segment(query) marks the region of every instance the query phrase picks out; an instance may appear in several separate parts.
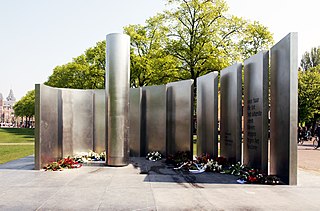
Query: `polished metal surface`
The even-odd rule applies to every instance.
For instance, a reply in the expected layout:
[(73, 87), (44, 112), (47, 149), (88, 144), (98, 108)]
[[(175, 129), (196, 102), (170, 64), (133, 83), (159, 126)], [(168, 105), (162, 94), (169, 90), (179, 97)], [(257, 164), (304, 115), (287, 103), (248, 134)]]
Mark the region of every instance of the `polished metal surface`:
[(59, 141), (58, 132), (58, 89), (53, 88), (43, 85), (36, 84), (35, 87), (36, 96), (35, 97), (35, 116), (36, 120), (35, 143), (35, 169), (38, 170), (42, 169), (45, 165), (56, 160), (61, 157), (61, 147)]
[(197, 78), (197, 138), (197, 155), (199, 156), (204, 153), (207, 153), (214, 157), (218, 157), (218, 72), (213, 72)]
[(166, 85), (161, 85), (157, 86), (142, 87), (142, 108), (141, 131), (141, 141), (142, 146), (141, 155), (144, 156), (149, 152), (154, 151), (158, 151), (165, 155), (166, 155), (166, 94)]
[(220, 119), (221, 123), (220, 128), (220, 149), (221, 147), (220, 155), (224, 157), (233, 162), (241, 161), (241, 157), (242, 127), (241, 123), (242, 117), (242, 64), (238, 63), (226, 68), (221, 71), (220, 84), (220, 92), (221, 104), (220, 108), (221, 114)]
[(72, 107), (73, 123), (72, 135), (73, 141), (73, 153), (75, 154), (81, 152), (87, 152), (93, 149), (93, 94), (92, 90), (72, 90), (73, 103)]
[(271, 74), (270, 72), (271, 87), (270, 91), (271, 95), (271, 111), (270, 124), (271, 128), (270, 147), (270, 173), (278, 176), (284, 182), (290, 185), (297, 185), (297, 127), (298, 123), (297, 119), (298, 97), (298, 82), (297, 78), (298, 72), (298, 54), (298, 37), (297, 33), (290, 33), (275, 45), (271, 49)]
[(73, 139), (73, 127), (74, 123), (73, 116), (74, 112), (73, 111), (73, 103), (74, 105), (73, 98), (73, 89), (59, 89), (59, 96), (61, 99), (59, 103), (59, 105), (61, 108), (61, 113), (58, 115), (62, 118), (59, 122), (59, 127), (61, 128), (61, 132), (60, 136), (62, 137), (62, 157), (66, 157), (74, 154), (74, 149), (73, 144), (74, 146)]
[(106, 101), (105, 90), (94, 90), (94, 103), (93, 101), (94, 109), (94, 123), (93, 130), (94, 128), (93, 150), (98, 153), (100, 153), (106, 150)]
[(167, 153), (172, 155), (179, 151), (186, 151), (193, 152), (193, 108), (193, 95), (194, 91), (193, 80), (185, 80), (167, 84)]
[(58, 90), (61, 92), (61, 100), (59, 104), (61, 107), (61, 121), (59, 121), (59, 126), (61, 127), (62, 135), (62, 157), (73, 155), (82, 152), (88, 152), (89, 150), (93, 150), (93, 132), (94, 128), (93, 121), (93, 90), (61, 89)]
[(129, 109), (129, 118), (130, 122), (129, 133), (129, 140), (130, 156), (135, 157), (140, 157), (141, 155), (141, 109), (142, 89), (140, 88), (131, 88), (130, 91), (130, 96), (129, 100), (130, 104)]
[(263, 51), (244, 61), (244, 107), (243, 111), (244, 121), (244, 129), (243, 154), (244, 164), (254, 168), (262, 170), (264, 173), (268, 173), (268, 110), (269, 103), (268, 98), (268, 90), (269, 82), (268, 84), (269, 55), (269, 51)]
[(106, 79), (106, 90), (108, 98), (108, 121), (108, 144), (107, 148), (108, 159), (107, 164), (113, 166), (123, 166), (128, 164), (129, 158), (129, 145), (128, 141), (129, 125), (128, 113), (129, 107), (129, 90), (130, 68), (130, 37), (127, 35), (114, 33), (107, 35), (106, 40)]

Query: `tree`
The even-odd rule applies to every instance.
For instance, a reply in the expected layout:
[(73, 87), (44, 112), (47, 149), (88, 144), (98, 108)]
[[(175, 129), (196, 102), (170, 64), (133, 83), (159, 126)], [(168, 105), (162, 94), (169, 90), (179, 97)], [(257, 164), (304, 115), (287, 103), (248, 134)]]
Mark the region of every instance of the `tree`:
[(273, 44), (273, 35), (269, 32), (267, 28), (256, 21), (252, 22), (254, 23), (247, 23), (244, 28), (242, 34), (239, 44), (242, 54), (242, 59), (246, 59), (253, 55), (257, 54), (258, 52), (266, 49)]
[(303, 70), (306, 71), (313, 67), (320, 65), (320, 47), (313, 47), (310, 52), (307, 52), (307, 51), (303, 54), (300, 65)]
[(298, 109), (299, 123), (304, 123), (302, 122), (311, 123), (309, 122), (315, 123), (320, 117), (320, 71), (319, 73), (320, 68), (318, 68), (318, 71), (314, 70), (315, 71), (299, 71), (298, 74)]
[(257, 22), (251, 23), (235, 16), (228, 16), (226, 13), (228, 9), (227, 4), (222, 0), (167, 0), (174, 8), (165, 12), (168, 21), (167, 23), (169, 31), (168, 35), (169, 39), (166, 48), (169, 53), (180, 60), (180, 69), (188, 74), (184, 74), (186, 78), (196, 79), (198, 77), (212, 71), (218, 71), (228, 66), (233, 62), (242, 60), (264, 48), (268, 48), (273, 42), (272, 34), (266, 28)]
[(167, 28), (164, 26), (165, 16), (160, 14), (146, 20), (146, 25), (131, 25), (124, 27), (124, 32), (130, 36), (131, 40), (130, 65), (131, 77), (130, 81), (131, 87), (137, 87), (151, 85), (165, 84), (178, 79), (177, 66), (178, 60), (164, 51), (165, 43), (168, 38), (166, 36)]
[(22, 117), (22, 120), (25, 116), (30, 122), (30, 118), (34, 116), (35, 114), (35, 90), (30, 90), (32, 91), (28, 91), (26, 95), (21, 98), (18, 102), (16, 102), (13, 108), (16, 116)]
[(44, 83), (50, 86), (62, 88), (88, 89), (103, 89), (105, 85), (105, 48), (106, 42), (102, 41), (97, 43), (95, 47), (90, 48), (85, 51), (85, 53), (73, 59), (73, 61), (63, 65), (55, 67), (52, 75), (48, 77), (48, 81)]

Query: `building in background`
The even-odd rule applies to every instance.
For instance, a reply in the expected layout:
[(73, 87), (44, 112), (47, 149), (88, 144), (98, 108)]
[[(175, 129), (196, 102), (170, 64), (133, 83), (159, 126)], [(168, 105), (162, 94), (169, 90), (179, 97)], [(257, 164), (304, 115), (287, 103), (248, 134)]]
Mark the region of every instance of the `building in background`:
[(16, 101), (16, 99), (14, 96), (13, 91), (11, 88), (8, 96), (5, 100), (0, 92), (0, 120), (1, 126), (15, 126), (16, 122), (16, 117), (15, 119), (14, 111), (13, 107)]

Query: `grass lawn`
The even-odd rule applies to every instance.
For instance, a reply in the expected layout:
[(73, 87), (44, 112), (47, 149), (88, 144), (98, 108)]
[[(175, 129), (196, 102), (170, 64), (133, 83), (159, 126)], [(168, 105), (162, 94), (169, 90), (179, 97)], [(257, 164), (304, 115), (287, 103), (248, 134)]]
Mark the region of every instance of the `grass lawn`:
[(2, 164), (12, 160), (14, 160), (28, 156), (34, 154), (34, 145), (0, 145), (0, 164)]
[(34, 154), (34, 129), (22, 128), (0, 128), (0, 164), (2, 164), (12, 160), (14, 160), (30, 155)]

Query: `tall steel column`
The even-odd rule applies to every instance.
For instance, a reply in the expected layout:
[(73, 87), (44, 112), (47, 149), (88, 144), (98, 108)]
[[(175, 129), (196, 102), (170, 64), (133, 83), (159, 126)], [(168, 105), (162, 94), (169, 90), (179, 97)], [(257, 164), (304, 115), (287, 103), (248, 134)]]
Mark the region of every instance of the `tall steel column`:
[(128, 164), (129, 156), (128, 134), (129, 122), (128, 116), (129, 104), (129, 90), (130, 68), (130, 37), (127, 35), (114, 33), (106, 36), (106, 46), (107, 44), (106, 53), (106, 89), (108, 104), (107, 124), (108, 126), (108, 138), (107, 151), (108, 157), (107, 164), (111, 166), (124, 166)]

